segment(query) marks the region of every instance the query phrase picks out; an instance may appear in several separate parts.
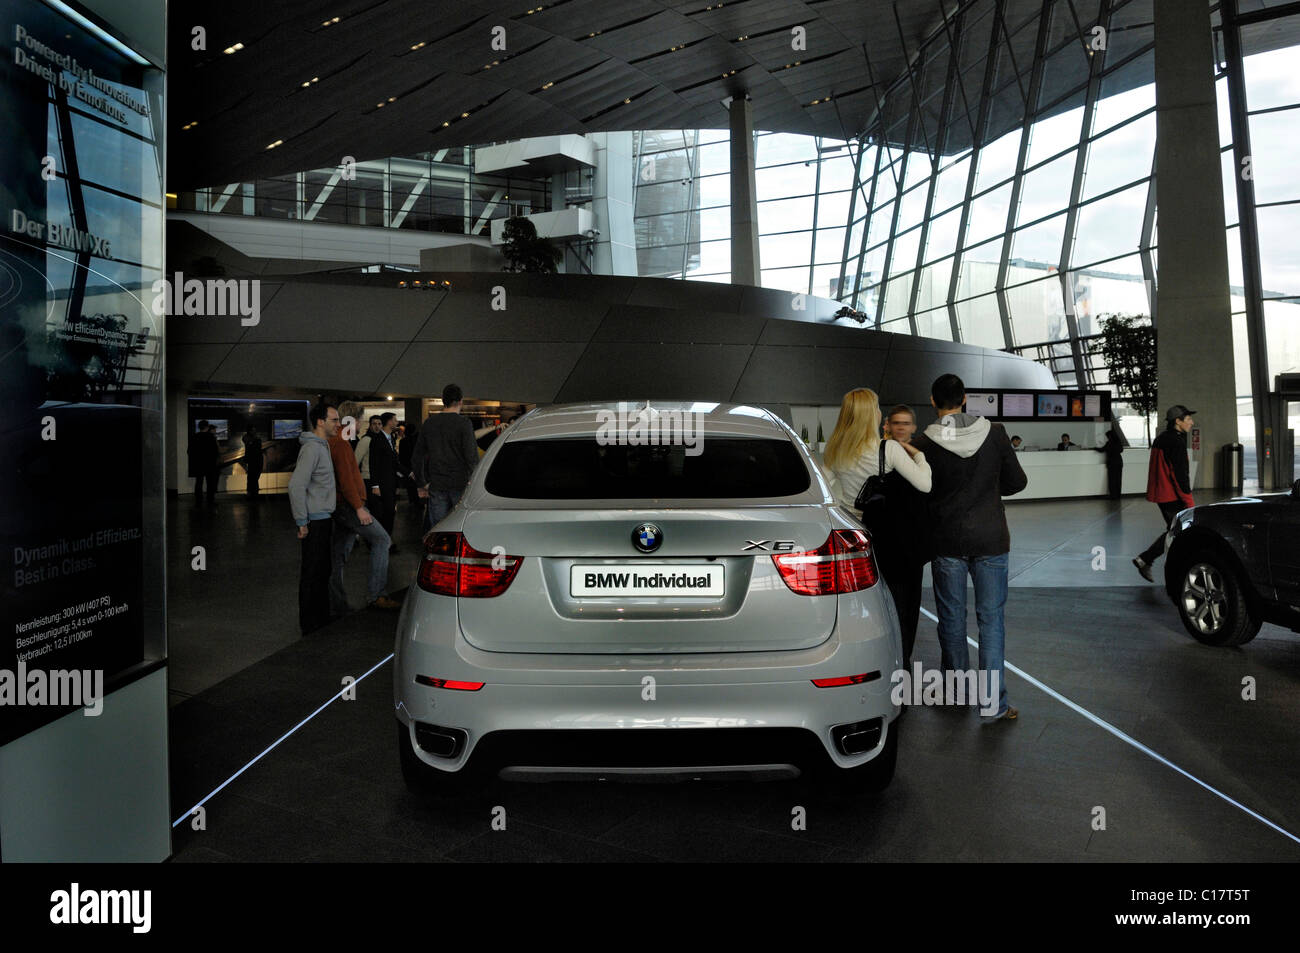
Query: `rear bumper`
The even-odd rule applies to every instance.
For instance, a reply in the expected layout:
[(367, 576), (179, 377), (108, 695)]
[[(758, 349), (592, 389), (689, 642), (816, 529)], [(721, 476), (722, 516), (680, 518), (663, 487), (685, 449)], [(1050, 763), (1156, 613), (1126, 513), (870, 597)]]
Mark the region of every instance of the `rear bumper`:
[[(857, 767), (878, 756), (900, 711), (890, 700), (891, 675), (901, 664), (901, 646), (893, 606), (882, 584), (859, 595), (854, 611), (841, 611), (835, 633), (819, 646), (798, 651), (659, 656), (487, 653), (467, 644), (455, 623), (454, 601), (412, 589), (400, 619), (394, 670), (395, 711), (419, 760), (444, 771), (522, 766), (656, 768), (783, 764)], [(416, 725), (450, 729), (464, 736), (453, 757), (438, 756), (416, 743)], [(416, 683), (416, 675), (485, 683), (478, 692), (438, 689)], [(818, 689), (812, 679), (878, 672), (872, 682)], [(847, 724), (859, 726), (846, 754), (838, 738)]]

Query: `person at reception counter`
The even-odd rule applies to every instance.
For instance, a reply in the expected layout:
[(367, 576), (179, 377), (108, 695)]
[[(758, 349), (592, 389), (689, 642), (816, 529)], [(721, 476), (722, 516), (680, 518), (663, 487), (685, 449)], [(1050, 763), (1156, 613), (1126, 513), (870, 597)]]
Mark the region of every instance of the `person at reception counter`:
[(1166, 532), (1174, 516), (1183, 509), (1194, 506), (1190, 483), (1186, 435), (1194, 427), (1193, 411), (1182, 405), (1174, 405), (1166, 412), (1166, 429), (1152, 442), (1149, 465), (1147, 499), (1159, 507), (1163, 527), (1160, 534), (1148, 549), (1132, 561), (1147, 582), (1155, 582), (1150, 566), (1164, 553)]
[(246, 495), (250, 501), (257, 501), (259, 497), (259, 483), (264, 464), (264, 454), (261, 437), (254, 426), (250, 425), (242, 438), (244, 453), (243, 463), (246, 473)]
[(1123, 444), (1113, 426), (1107, 433), (1107, 438), (1104, 446), (1093, 448), (1097, 452), (1105, 454), (1105, 462), (1107, 470), (1109, 499), (1119, 499), (1121, 495), (1123, 460)]
[(1080, 446), (1072, 442), (1068, 433), (1063, 433), (1056, 449), (1059, 451), (1068, 451), (1077, 447)]
[(329, 587), (331, 556), (332, 521), (336, 503), (336, 482), (328, 440), (339, 432), (340, 416), (335, 405), (323, 402), (315, 405), (309, 410), (309, 420), (312, 430), (299, 434), (300, 448), (288, 489), (289, 500), (302, 552), (299, 591), (299, 616), (301, 633), (305, 636), (330, 622)]
[(1023, 442), (1022, 437), (1018, 435), (1011, 436), (1011, 445), (1014, 450), (1020, 450)]
[(216, 427), (205, 420), (200, 420), (188, 446), (189, 469), (191, 477), (195, 478), (195, 504), (200, 503), (206, 479), (206, 502), (212, 506), (215, 502), (216, 487), (220, 466), (220, 449), (216, 435)]

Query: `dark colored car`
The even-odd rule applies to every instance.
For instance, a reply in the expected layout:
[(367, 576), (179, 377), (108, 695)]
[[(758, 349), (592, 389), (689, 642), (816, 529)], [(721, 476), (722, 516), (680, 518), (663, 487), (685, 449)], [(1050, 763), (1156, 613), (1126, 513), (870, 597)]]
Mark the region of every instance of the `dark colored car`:
[(1253, 639), (1265, 621), (1300, 631), (1300, 480), (1289, 493), (1237, 499), (1192, 507), (1177, 514), (1167, 537), (1165, 586), (1190, 634), (1202, 643), (1217, 646), (1241, 645)]

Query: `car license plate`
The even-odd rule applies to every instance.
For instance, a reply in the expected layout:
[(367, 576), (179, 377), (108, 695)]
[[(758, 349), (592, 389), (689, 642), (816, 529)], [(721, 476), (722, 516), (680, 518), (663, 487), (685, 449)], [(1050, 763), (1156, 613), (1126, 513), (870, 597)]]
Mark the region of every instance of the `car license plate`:
[(720, 565), (677, 565), (637, 563), (620, 565), (575, 565), (571, 567), (571, 597), (604, 597), (619, 596), (720, 597), (724, 595), (724, 567)]

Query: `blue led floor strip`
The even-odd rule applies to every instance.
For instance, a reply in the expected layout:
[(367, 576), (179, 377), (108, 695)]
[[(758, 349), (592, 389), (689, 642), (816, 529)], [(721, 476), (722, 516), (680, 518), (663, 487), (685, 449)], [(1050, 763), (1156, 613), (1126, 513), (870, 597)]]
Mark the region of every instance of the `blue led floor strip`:
[[(1191, 774), (1099, 717), (1088, 711), (1032, 676), (1006, 661), (1006, 668), (1116, 737), (1196, 783), (1210, 792), (1300, 845), (1300, 838)], [(921, 606), (920, 611), (937, 623), (938, 617)], [(968, 637), (967, 641), (972, 646), (978, 648), (977, 640)]]
[(342, 689), (312, 713), (296, 725), (201, 800), (172, 824), (173, 829), (188, 818), (193, 816), (194, 812), (255, 764), (304, 725), (344, 694), (394, 657), (392, 652), (379, 662), (352, 683)]

